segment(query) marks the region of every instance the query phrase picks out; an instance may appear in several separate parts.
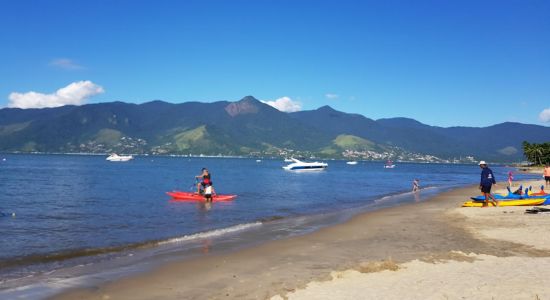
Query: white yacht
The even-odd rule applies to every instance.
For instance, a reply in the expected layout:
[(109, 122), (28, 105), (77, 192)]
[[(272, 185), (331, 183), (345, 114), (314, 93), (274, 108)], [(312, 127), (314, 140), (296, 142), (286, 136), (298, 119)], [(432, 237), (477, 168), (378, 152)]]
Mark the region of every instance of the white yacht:
[(359, 163), (356, 161), (349, 161), (347, 162), (346, 163), (346, 164), (351, 165), (356, 165)]
[(284, 167), (283, 168), (283, 169), (293, 171), (305, 171), (322, 170), (326, 169), (328, 167), (328, 163), (318, 162), (303, 162), (299, 160), (292, 158), (290, 159), (294, 162)]
[(395, 168), (395, 164), (392, 164), (394, 163), (390, 160), (388, 160), (384, 166), (384, 168)]
[(114, 153), (112, 154), (106, 158), (107, 161), (118, 162), (123, 162), (128, 161), (134, 158), (133, 157), (132, 155), (118, 155), (115, 153)]

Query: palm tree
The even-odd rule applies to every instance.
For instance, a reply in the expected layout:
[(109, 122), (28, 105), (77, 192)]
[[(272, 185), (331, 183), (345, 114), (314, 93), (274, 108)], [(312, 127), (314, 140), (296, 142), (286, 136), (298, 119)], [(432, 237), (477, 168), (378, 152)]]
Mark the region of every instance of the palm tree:
[(535, 163), (537, 163), (537, 159), (538, 157), (538, 162), (541, 166), (542, 164), (542, 157), (544, 152), (543, 145), (541, 144), (533, 144), (534, 147), (533, 148)]
[(528, 161), (536, 163), (534, 160), (534, 150), (533, 145), (526, 141), (523, 141), (522, 145), (523, 147), (524, 154)]
[(542, 165), (550, 162), (550, 142), (547, 142), (539, 144), (534, 143), (532, 144), (526, 141), (522, 143), (524, 154), (528, 161), (534, 164), (538, 164)]

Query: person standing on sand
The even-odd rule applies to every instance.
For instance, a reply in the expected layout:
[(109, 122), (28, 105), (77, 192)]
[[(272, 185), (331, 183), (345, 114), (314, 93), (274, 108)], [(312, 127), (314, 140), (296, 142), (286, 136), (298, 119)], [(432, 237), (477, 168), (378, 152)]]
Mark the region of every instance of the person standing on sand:
[(489, 198), (493, 200), (492, 203), (496, 206), (498, 206), (498, 203), (491, 193), (491, 189), (492, 185), (496, 185), (496, 183), (493, 172), (489, 167), (488, 169), (487, 163), (484, 161), (480, 161), (479, 164), (482, 170), (481, 173), (480, 188), (485, 197), (485, 201), (483, 207), (484, 207), (488, 206), (489, 202)]
[(546, 163), (544, 170), (543, 177), (544, 175), (546, 187), (549, 187), (550, 185), (550, 164), (548, 163)]
[(509, 171), (508, 174), (508, 180), (509, 188), (512, 188), (513, 175), (512, 171)]

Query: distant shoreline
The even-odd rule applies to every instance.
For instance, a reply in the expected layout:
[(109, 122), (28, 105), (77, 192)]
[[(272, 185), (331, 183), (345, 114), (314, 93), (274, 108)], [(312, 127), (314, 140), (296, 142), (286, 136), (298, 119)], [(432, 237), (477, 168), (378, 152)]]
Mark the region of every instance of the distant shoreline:
[[(261, 159), (284, 160), (286, 157), (262, 156), (250, 156), (228, 155), (218, 155), (184, 154), (146, 154), (126, 153), (125, 151), (124, 155), (128, 155), (148, 157), (178, 157), (201, 158), (226, 158), (249, 159)], [(72, 155), (79, 156), (77, 155), (86, 156), (107, 156), (112, 153), (90, 153), (70, 152), (66, 153), (62, 152), (4, 152), (0, 151), (0, 154), (17, 155)], [(468, 165), (469, 165), (478, 163), (474, 161), (470, 162), (437, 162), (422, 161), (400, 160), (392, 160), (396, 163), (434, 164)], [(347, 161), (354, 160), (360, 162), (377, 162), (384, 163), (388, 160), (365, 160), (353, 158), (322, 158), (318, 157), (308, 158), (295, 157), (307, 160)], [(490, 164), (499, 165), (509, 165), (515, 168), (518, 168), (517, 163), (505, 162), (489, 162)], [(121, 152), (116, 154), (122, 154)]]

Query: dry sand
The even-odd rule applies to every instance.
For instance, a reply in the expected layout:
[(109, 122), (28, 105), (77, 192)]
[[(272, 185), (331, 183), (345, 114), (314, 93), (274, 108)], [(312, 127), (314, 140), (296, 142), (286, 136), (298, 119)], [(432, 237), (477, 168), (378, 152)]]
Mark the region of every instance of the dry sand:
[[(445, 212), (450, 218), (459, 217), (465, 218), (464, 226), (472, 235), (481, 240), (505, 241), (530, 248), (534, 251), (521, 251), (511, 256), (488, 255), (472, 252), (468, 253), (453, 251), (455, 257), (432, 262), (418, 259), (395, 266), (390, 270), (373, 273), (368, 269), (348, 270), (341, 272), (332, 272), (330, 281), (317, 281), (309, 283), (306, 288), (284, 295), (286, 299), (469, 299), (550, 299), (550, 224), (550, 214), (525, 214), (526, 207), (498, 207), (496, 208), (460, 208), (450, 209)], [(278, 295), (271, 300), (284, 299)], [(539, 184), (543, 181), (529, 184)]]
[(468, 187), (440, 194), (429, 201), (362, 214), (343, 224), (326, 228), (304, 236), (270, 242), (256, 247), (221, 255), (210, 255), (161, 267), (151, 272), (90, 288), (73, 290), (57, 296), (58, 299), (271, 299), (432, 299), (550, 299), (550, 239), (546, 233), (550, 228), (550, 214), (524, 215), (525, 207), (471, 208), (458, 208), (469, 196), (480, 194), (476, 187)]

